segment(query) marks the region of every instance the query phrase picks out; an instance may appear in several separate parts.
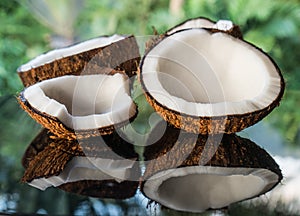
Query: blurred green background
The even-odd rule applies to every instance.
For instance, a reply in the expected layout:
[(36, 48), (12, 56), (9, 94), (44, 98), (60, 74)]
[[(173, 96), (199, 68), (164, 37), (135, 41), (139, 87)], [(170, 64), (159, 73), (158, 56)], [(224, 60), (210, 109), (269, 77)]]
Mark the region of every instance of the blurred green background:
[[(160, 33), (189, 18), (203, 16), (216, 21), (220, 19), (229, 19), (240, 26), (244, 35), (244, 39), (261, 48), (271, 56), (281, 69), (286, 82), (286, 91), (280, 106), (271, 113), (264, 121), (268, 124), (277, 129), (285, 141), (284, 144), (293, 149), (300, 149), (300, 13), (300, 0), (232, 0), (228, 1), (220, 0), (132, 0), (128, 1), (120, 0), (27, 0), (0, 0), (0, 119), (1, 125), (0, 138), (0, 184), (0, 210), (8, 212), (20, 211), (27, 213), (73, 214), (82, 213), (97, 214), (94, 205), (112, 205), (127, 208), (128, 214), (137, 215), (143, 213), (141, 201), (137, 198), (127, 201), (102, 201), (69, 195), (54, 189), (47, 190), (46, 194), (34, 189), (29, 190), (27, 185), (16, 184), (23, 172), (19, 161), (26, 146), (36, 134), (40, 127), (19, 108), (14, 97), (23, 87), (16, 73), (18, 67), (36, 56), (53, 48), (84, 40), (102, 35), (119, 34), (133, 34), (137, 36), (153, 35), (153, 27)], [(275, 211), (288, 213), (279, 205), (280, 210), (270, 211), (263, 207), (254, 209), (249, 215), (256, 215), (262, 212), (266, 215), (277, 215)], [(239, 215), (238, 212), (243, 210), (233, 207), (229, 215)], [(245, 207), (249, 213), (252, 207)], [(56, 197), (55, 201), (51, 201), (50, 197)], [(165, 211), (163, 215), (169, 215)]]

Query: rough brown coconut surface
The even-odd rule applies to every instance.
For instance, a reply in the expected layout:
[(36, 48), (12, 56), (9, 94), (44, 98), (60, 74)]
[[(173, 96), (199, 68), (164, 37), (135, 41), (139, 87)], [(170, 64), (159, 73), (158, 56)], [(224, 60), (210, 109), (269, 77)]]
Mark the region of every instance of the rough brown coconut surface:
[(65, 75), (78, 75), (93, 74), (98, 73), (109, 72), (109, 70), (103, 70), (103, 68), (110, 68), (118, 70), (123, 71), (130, 77), (135, 75), (140, 58), (138, 46), (136, 40), (134, 36), (130, 36), (123, 39), (115, 42), (107, 46), (97, 48), (76, 54), (59, 59), (56, 60), (31, 69), (26, 71), (22, 71), (19, 67), (18, 73), (25, 87), (29, 86), (41, 81), (48, 79)]
[[(156, 173), (163, 170), (181, 167), (202, 165), (209, 166), (235, 167), (264, 168), (270, 170), (278, 175), (279, 183), (282, 178), (281, 170), (272, 157), (263, 149), (250, 140), (233, 134), (200, 135), (197, 135), (183, 131), (173, 127), (172, 125), (168, 125), (164, 135), (155, 143), (146, 147), (144, 154), (145, 160), (148, 161), (147, 168), (143, 177), (145, 180)], [(155, 136), (156, 133), (160, 133), (160, 131), (154, 129), (152, 134), (149, 136)], [(205, 155), (201, 154), (205, 148)]]
[(29, 162), (34, 159), (34, 157), (53, 141), (54, 140), (50, 137), (54, 135), (52, 134), (46, 129), (42, 129), (39, 133), (32, 141), (28, 147), (26, 149), (24, 155), (23, 153), (22, 161), (22, 165), (25, 169), (26, 168), (29, 166)]
[[(32, 142), (28, 147), (22, 159), (22, 163), (25, 169), (26, 169), (22, 179), (23, 182), (30, 182), (35, 179), (42, 178), (47, 178), (53, 176), (58, 175), (63, 171), (67, 164), (73, 157), (78, 156), (94, 157), (118, 160), (122, 158), (137, 160), (138, 156), (134, 151), (133, 146), (125, 141), (116, 133), (96, 138), (95, 137), (79, 141), (61, 139), (54, 136), (47, 129), (43, 129)], [(62, 184), (57, 187), (68, 192), (88, 196), (106, 198), (124, 199), (135, 195), (138, 185), (138, 181), (127, 181), (127, 180), (120, 182), (112, 179), (110, 180), (86, 180)], [(140, 174), (139, 166), (137, 162), (130, 172), (130, 179), (139, 179)]]
[[(96, 157), (110, 159), (120, 159), (124, 158), (129, 159), (137, 159), (138, 155), (135, 153), (133, 145), (127, 142), (116, 132), (105, 136), (97, 137), (93, 137), (79, 141), (77, 140), (69, 140), (56, 137), (47, 129), (43, 129), (30, 144), (23, 155), (22, 161), (23, 167), (27, 169), (24, 175), (25, 176), (24, 180), (27, 182), (33, 179), (43, 177), (47, 177), (58, 174), (62, 171), (66, 164), (72, 157), (77, 156)], [(48, 162), (50, 161), (56, 162), (54, 163)]]
[[(150, 105), (156, 110), (164, 120), (170, 123), (176, 127), (196, 134), (208, 134), (227, 133), (229, 134), (238, 132), (258, 122), (268, 115), (272, 110), (278, 106), (283, 95), (283, 89), (280, 94), (273, 103), (269, 106), (261, 110), (251, 113), (247, 113), (239, 115), (218, 116), (214, 117), (209, 117), (191, 116), (171, 110), (170, 110), (165, 106), (159, 103), (149, 94), (145, 91), (145, 96)], [(285, 82), (282, 82), (283, 87)]]
[(81, 195), (86, 196), (102, 198), (121, 199), (126, 199), (134, 196), (137, 190), (138, 185), (136, 181), (124, 181), (120, 183), (116, 181), (112, 180), (104, 180), (100, 181), (92, 180), (86, 180), (84, 181), (80, 181), (76, 182), (68, 183), (58, 186), (58, 188), (67, 192)]

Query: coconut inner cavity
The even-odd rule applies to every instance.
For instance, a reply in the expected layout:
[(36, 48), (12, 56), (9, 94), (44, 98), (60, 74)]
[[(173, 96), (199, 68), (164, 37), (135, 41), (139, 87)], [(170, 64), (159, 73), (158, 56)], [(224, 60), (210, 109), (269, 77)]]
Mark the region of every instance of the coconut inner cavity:
[[(280, 77), (275, 66), (266, 55), (256, 48), (242, 41), (224, 33), (216, 33), (212, 34), (204, 29), (190, 29), (184, 31), (178, 32), (166, 38), (150, 51), (144, 60), (142, 67), (144, 85), (150, 94), (160, 103), (177, 111), (186, 113), (186, 111), (179, 109), (187, 106), (191, 103), (202, 104), (224, 104), (223, 110), (211, 108), (215, 115), (232, 114), (248, 112), (263, 108), (274, 101), (280, 91)], [(187, 114), (199, 114), (213, 115), (211, 111), (207, 111), (207, 108), (202, 108), (196, 107)], [(173, 105), (169, 101), (173, 101)]]
[(127, 120), (135, 114), (135, 106), (130, 96), (128, 81), (124, 75), (116, 74), (112, 76), (99, 74), (100, 75), (74, 76), (65, 76), (47, 80), (36, 84), (27, 88), (24, 93), (25, 98), (33, 108), (41, 112), (58, 118), (68, 127), (76, 129), (89, 129), (103, 127), (122, 122)]
[(182, 210), (195, 211), (204, 210), (210, 208), (221, 208), (235, 202), (254, 196), (260, 192), (265, 185), (263, 180), (257, 176), (249, 175), (250, 176), (236, 175), (228, 176), (205, 174), (190, 174), (190, 175), (179, 177), (173, 177), (168, 179), (161, 184), (158, 190), (159, 198)]
[(59, 175), (46, 178), (41, 178), (35, 179), (28, 184), (42, 190), (52, 186), (56, 187), (63, 184), (67, 183), (80, 181), (85, 180), (116, 180), (117, 182), (121, 182), (128, 179), (133, 166), (135, 162), (130, 160), (116, 160), (99, 158), (89, 157), (83, 157), (79, 156), (73, 158)]
[(232, 203), (240, 201), (254, 197), (264, 193), (278, 183), (278, 175), (270, 170), (262, 168), (226, 167), (204, 166), (191, 166), (189, 167), (185, 167), (166, 170), (157, 173), (150, 177), (144, 184), (143, 191), (146, 195), (148, 197), (167, 207), (180, 211), (201, 212), (211, 208), (216, 209), (227, 206)]

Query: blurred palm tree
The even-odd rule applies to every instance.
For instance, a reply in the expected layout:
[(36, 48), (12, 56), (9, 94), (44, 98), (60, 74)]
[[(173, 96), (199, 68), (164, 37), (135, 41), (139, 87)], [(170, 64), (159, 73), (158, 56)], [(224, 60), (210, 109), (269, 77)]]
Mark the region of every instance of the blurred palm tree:
[(75, 38), (74, 27), (76, 20), (84, 5), (85, 0), (24, 0), (19, 2), (27, 8), (37, 19), (40, 22), (46, 26), (51, 29), (54, 34), (50, 36), (49, 41), (51, 47), (56, 48), (65, 46), (74, 43)]

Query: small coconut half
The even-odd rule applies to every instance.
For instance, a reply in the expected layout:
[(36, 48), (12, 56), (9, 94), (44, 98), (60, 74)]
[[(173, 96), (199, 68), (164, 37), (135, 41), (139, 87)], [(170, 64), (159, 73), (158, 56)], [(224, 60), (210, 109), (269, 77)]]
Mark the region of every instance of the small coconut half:
[(33, 141), (27, 149), (23, 157), (22, 163), (26, 170), (22, 179), (23, 182), (27, 182), (30, 185), (39, 189), (44, 190), (50, 187), (57, 187), (68, 192), (76, 193), (82, 195), (105, 198), (112, 198), (121, 199), (128, 198), (134, 195), (138, 186), (138, 181), (133, 181), (139, 178), (140, 172), (137, 160), (137, 154), (135, 153), (132, 145), (124, 141), (117, 133), (95, 138), (90, 138), (80, 142), (73, 140), (72, 141), (63, 139), (55, 138), (48, 130), (44, 129)]
[(68, 47), (52, 50), (33, 59), (27, 63), (19, 67), (17, 71), (25, 87), (44, 80), (65, 75), (77, 75), (96, 74), (106, 72), (100, 68), (110, 68), (124, 71), (129, 76), (135, 75), (137, 68), (137, 64), (140, 59), (139, 49), (136, 40), (134, 36), (114, 35), (110, 36), (104, 36), (88, 40)]
[(146, 54), (141, 60), (139, 78), (148, 101), (163, 118), (175, 126), (194, 133), (208, 134), (219, 133), (234, 133), (254, 124), (271, 112), (279, 103), (284, 91), (284, 81), (279, 69), (272, 59), (260, 49), (249, 43), (224, 32), (198, 28), (182, 30), (165, 37)]
[(113, 75), (105, 75), (101, 74), (95, 75), (76, 76), (70, 75), (54, 78), (37, 83), (27, 88), (20, 94), (19, 99), (22, 108), (29, 113), (32, 118), (49, 130), (58, 137), (67, 139), (84, 138), (92, 136), (97, 136), (112, 133), (115, 128), (120, 127), (134, 119), (137, 114), (137, 109), (133, 101), (130, 96), (129, 82), (127, 76), (117, 73)]
[[(282, 175), (278, 166), (271, 156), (264, 150), (251, 141), (233, 134), (217, 135), (205, 136), (200, 134), (198, 138), (193, 134), (185, 132), (168, 126), (164, 136), (158, 141), (152, 145), (147, 147), (144, 154), (146, 160), (148, 161), (141, 185), (141, 190), (145, 196), (164, 206), (178, 211), (195, 212), (202, 212), (208, 209), (218, 209), (223, 208), (233, 203), (256, 197), (267, 192), (276, 186), (282, 180)], [(152, 137), (161, 132), (153, 130)]]

